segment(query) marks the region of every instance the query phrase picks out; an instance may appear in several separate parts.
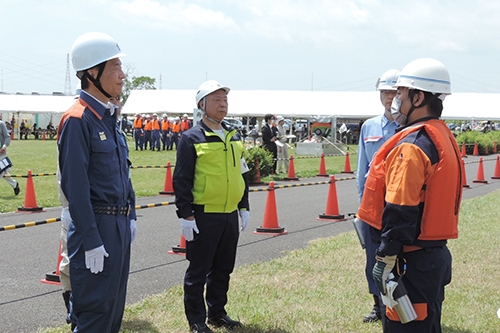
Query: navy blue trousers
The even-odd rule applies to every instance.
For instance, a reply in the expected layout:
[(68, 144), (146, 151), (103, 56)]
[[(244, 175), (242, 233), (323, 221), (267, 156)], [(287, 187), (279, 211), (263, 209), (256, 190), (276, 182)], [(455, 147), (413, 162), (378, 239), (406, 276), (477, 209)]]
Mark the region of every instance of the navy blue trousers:
[(370, 230), (371, 226), (364, 222), (362, 224), (362, 233), (366, 246), (365, 250), (366, 254), (366, 260), (365, 273), (368, 284), (370, 294), (379, 296), (379, 292), (373, 279), (373, 275), (372, 271), (376, 261), (375, 256), (376, 258), (376, 251), (380, 245), (380, 243), (375, 243), (372, 239)]
[(186, 316), (190, 325), (197, 323), (205, 323), (207, 315), (204, 297), (204, 289), (206, 284), (206, 304), (208, 308), (208, 317), (226, 313), (224, 308), (227, 302), (227, 294), (229, 287), (230, 275), (234, 268), (239, 232), (238, 216), (237, 211), (230, 213), (206, 213), (195, 210), (195, 219), (200, 233), (195, 235), (194, 240), (186, 243), (186, 256), (190, 263), (185, 274), (184, 285), (184, 303)]
[(109, 255), (104, 261), (104, 271), (94, 275), (85, 265), (85, 251), (82, 244), (82, 237), (75, 229), (72, 222), (68, 231), (68, 251), (70, 258), (70, 275), (72, 290), (70, 320), (77, 325), (74, 332), (105, 333), (119, 333), (125, 305), (130, 259), (130, 244), (131, 238), (129, 217), (122, 215), (113, 215), (95, 214), (97, 226), (106, 251)]
[(142, 129), (134, 129), (135, 149), (143, 149), (143, 138), (144, 138)]
[(425, 304), (426, 310), (426, 317), (404, 324), (399, 321), (394, 321), (388, 318), (384, 310), (383, 321), (384, 333), (419, 333), (423, 332), (430, 333), (441, 333), (441, 320), (442, 304), (444, 300), (445, 292), (445, 286), (451, 282), (452, 270), (452, 258), (447, 246), (424, 249), (406, 253), (402, 256), (406, 259), (406, 271), (402, 280), (408, 292), (408, 296), (415, 307)]

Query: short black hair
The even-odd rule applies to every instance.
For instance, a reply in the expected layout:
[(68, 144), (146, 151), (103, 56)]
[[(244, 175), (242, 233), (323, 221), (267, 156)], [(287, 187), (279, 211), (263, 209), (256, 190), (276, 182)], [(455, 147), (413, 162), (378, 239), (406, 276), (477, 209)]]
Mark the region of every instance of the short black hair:
[(266, 114), (264, 118), (266, 122), (270, 119), (273, 119), (274, 117), (274, 115), (270, 114)]

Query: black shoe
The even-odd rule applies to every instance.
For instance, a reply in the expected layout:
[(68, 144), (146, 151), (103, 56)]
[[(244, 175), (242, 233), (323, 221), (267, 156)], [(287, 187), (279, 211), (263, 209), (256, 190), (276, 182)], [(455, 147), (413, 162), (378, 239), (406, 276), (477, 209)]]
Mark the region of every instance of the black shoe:
[(63, 295), (64, 302), (67, 310), (66, 323), (68, 324), (72, 323), (71, 322), (68, 317), (68, 316), (70, 312), (70, 299), (71, 291), (69, 290), (64, 292), (63, 291), (62, 297)]
[(15, 188), (12, 190), (14, 190), (14, 194), (17, 196), (20, 192), (19, 183), (17, 183)]
[(365, 323), (369, 323), (376, 322), (380, 320), (381, 320), (381, 316), (380, 307), (376, 305), (375, 305), (372, 310), (371, 313), (363, 317), (363, 322)]
[(236, 327), (240, 327), (243, 326), (241, 322), (233, 320), (226, 314), (222, 314), (224, 315), (219, 315), (212, 317), (208, 318), (208, 323), (216, 327), (220, 327), (222, 326), (228, 329), (232, 329)]
[(191, 331), (195, 333), (213, 333), (213, 331), (204, 323), (197, 323), (199, 324), (194, 324), (190, 326)]

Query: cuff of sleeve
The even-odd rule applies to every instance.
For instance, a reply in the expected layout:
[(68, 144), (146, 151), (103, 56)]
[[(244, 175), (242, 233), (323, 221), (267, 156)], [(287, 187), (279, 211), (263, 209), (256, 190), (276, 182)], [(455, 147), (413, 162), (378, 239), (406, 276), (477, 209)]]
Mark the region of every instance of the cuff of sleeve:
[(96, 231), (84, 236), (83, 241), (83, 246), (85, 251), (91, 250), (100, 246), (103, 245), (102, 239), (101, 238), (99, 234), (96, 229)]
[(401, 242), (393, 241), (387, 241), (386, 239), (382, 239), (381, 246), (380, 244), (379, 250), (382, 254), (383, 253), (387, 256), (389, 256), (398, 255), (401, 249), (403, 244)]

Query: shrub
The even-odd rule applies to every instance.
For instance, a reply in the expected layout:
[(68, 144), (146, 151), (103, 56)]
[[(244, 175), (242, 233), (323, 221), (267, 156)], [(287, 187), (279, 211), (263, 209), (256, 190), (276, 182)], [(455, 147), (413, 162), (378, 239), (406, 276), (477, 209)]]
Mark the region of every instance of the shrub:
[(249, 174), (249, 181), (254, 182), (257, 171), (256, 169), (257, 161), (259, 161), (259, 164), (261, 177), (265, 177), (269, 175), (272, 171), (273, 157), (271, 153), (264, 149), (260, 147), (255, 146), (245, 150), (244, 157), (249, 168), (250, 169)]
[(497, 145), (497, 151), (500, 144), (500, 131), (491, 131), (487, 133), (484, 133), (476, 131), (469, 131), (458, 135), (456, 139), (461, 150), (462, 144), (465, 143), (466, 145), (466, 154), (471, 155), (473, 154), (474, 146), (477, 141), (478, 153), (481, 155), (485, 154), (486, 146), (488, 149), (488, 154), (492, 153), (495, 141)]

